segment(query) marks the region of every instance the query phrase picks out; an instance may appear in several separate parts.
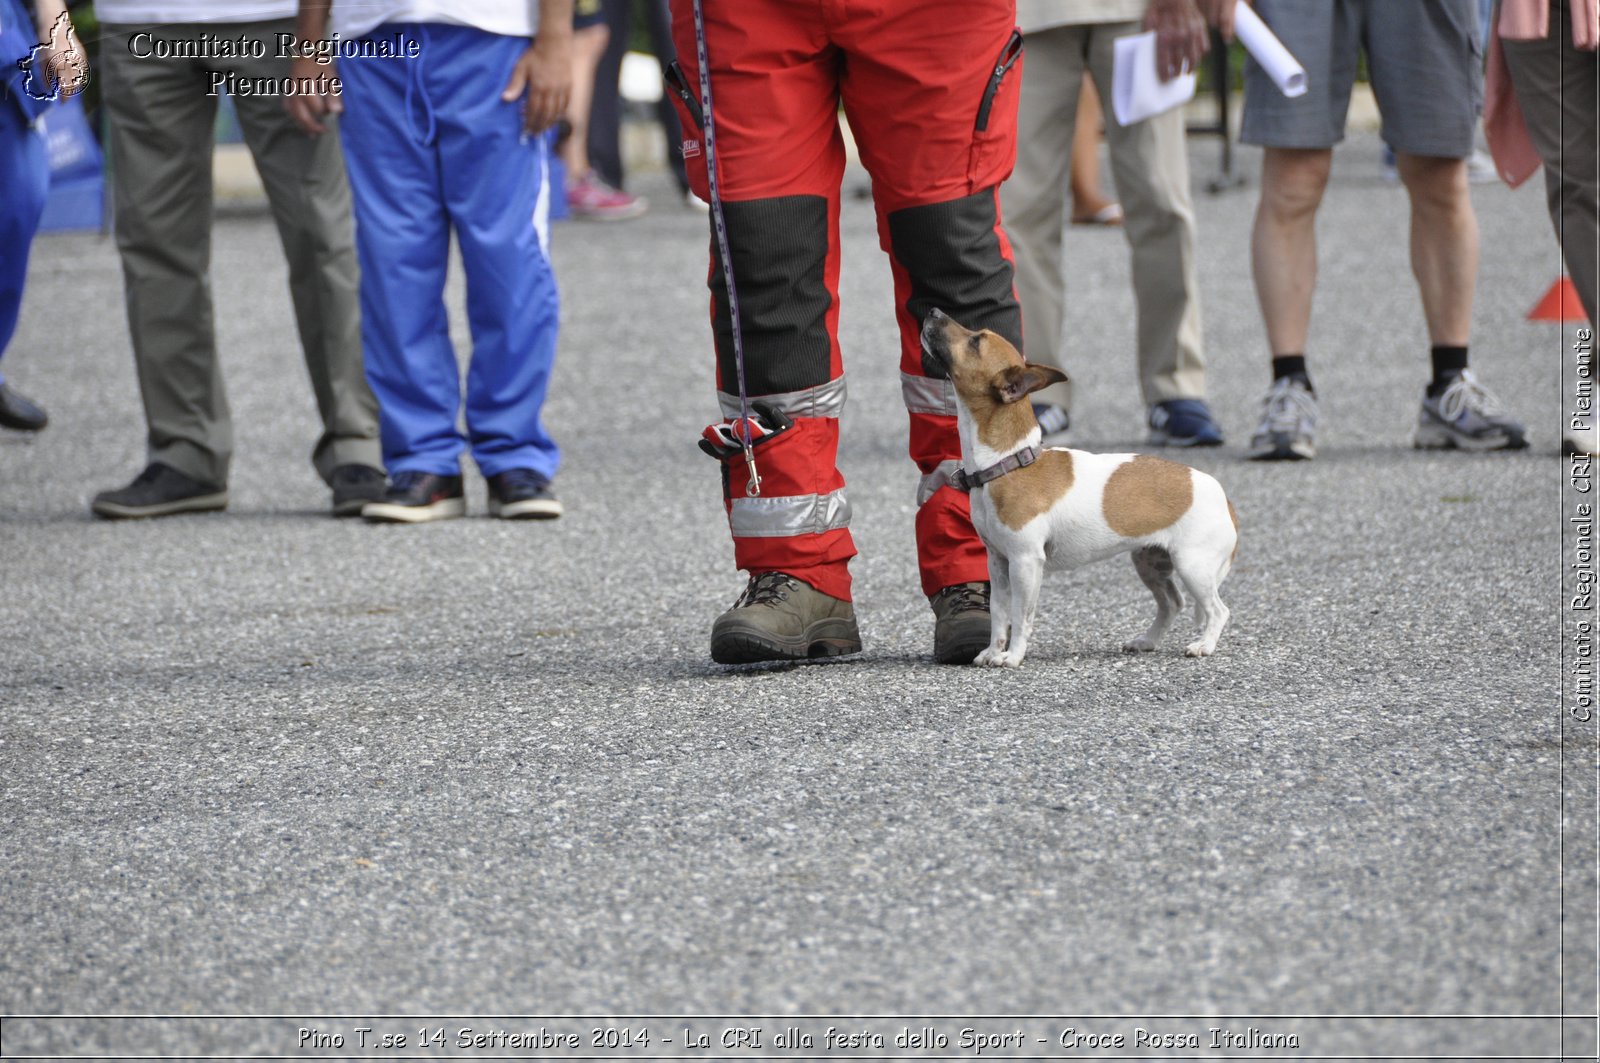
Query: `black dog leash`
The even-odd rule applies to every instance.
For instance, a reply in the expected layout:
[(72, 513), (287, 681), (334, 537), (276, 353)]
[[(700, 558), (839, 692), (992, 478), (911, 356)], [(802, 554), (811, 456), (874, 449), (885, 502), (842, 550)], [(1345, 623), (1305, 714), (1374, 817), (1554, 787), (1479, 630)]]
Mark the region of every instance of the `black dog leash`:
[(741, 416), (739, 436), (750, 477), (746, 490), (748, 496), (757, 497), (761, 492), (761, 479), (757, 471), (749, 422), (750, 410), (746, 381), (739, 305), (730, 247), (722, 204), (716, 159), (714, 111), (702, 0), (694, 0), (693, 5), (705, 153), (710, 199), (710, 211), (725, 279), (735, 357)]

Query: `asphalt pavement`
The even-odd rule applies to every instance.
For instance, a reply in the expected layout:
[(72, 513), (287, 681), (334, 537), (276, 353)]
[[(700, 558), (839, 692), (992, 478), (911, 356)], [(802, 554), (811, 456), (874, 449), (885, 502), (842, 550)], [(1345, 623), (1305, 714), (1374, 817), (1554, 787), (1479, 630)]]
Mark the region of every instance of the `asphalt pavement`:
[[(1533, 432), (1528, 452), (1479, 455), (1414, 452), (1407, 442), (1426, 376), (1427, 339), (1407, 262), (1405, 193), (1379, 179), (1375, 138), (1342, 147), (1320, 226), (1322, 268), (1310, 355), (1325, 420), (1316, 462), (1261, 466), (1242, 459), (1269, 370), (1247, 262), (1257, 156), (1241, 149), (1247, 188), (1196, 200), (1212, 401), (1229, 435), (1225, 448), (1181, 456), (1222, 481), (1242, 519), (1242, 550), (1223, 592), (1233, 618), (1213, 658), (1183, 659), (1189, 615), (1159, 652), (1132, 659), (1117, 648), (1147, 623), (1150, 597), (1124, 560), (1046, 579), (1031, 656), (1017, 672), (935, 666), (912, 544), (916, 475), (906, 455), (889, 275), (860, 173), (850, 173), (843, 213), (842, 343), (850, 385), (841, 458), (855, 510), (856, 594), (866, 653), (843, 663), (722, 669), (708, 660), (708, 625), (739, 594), (714, 465), (694, 444), (716, 415), (706, 309), (706, 223), (656, 174), (638, 182), (655, 205), (636, 222), (561, 224), (553, 237), (565, 317), (547, 420), (565, 450), (561, 521), (517, 524), (488, 519), (480, 477), (469, 471), (469, 518), (413, 528), (333, 520), (308, 458), (317, 431), (272, 221), (261, 210), (229, 211), (214, 226), (217, 333), (239, 437), (227, 513), (120, 524), (92, 519), (87, 499), (143, 466), (143, 432), (114, 245), (95, 235), (42, 236), (6, 376), (54, 419), (36, 439), (0, 432), (0, 1013), (14, 1015), (1076, 1015), (1131, 1029), (1131, 1016), (1289, 1016), (1254, 1024), (1285, 1031), (1313, 1016), (1456, 1016), (1437, 1020), (1334, 1020), (1301, 1051), (1448, 1058), (1557, 1051), (1549, 1020), (1507, 1020), (1494, 1038), (1472, 1016), (1594, 1014), (1594, 725), (1561, 727), (1560, 331), (1523, 317), (1561, 270), (1539, 187), (1473, 189), (1484, 239), (1472, 362)], [(1142, 447), (1126, 245), (1117, 230), (1072, 229), (1067, 363), (1078, 384), (1076, 447), (1116, 452)], [(297, 1053), (294, 1023), (8, 1021), (4, 1053)], [(458, 347), (468, 350), (459, 270), (447, 294)], [(1570, 1058), (1593, 1057), (1593, 1022), (1568, 1027)], [(1214, 143), (1193, 144), (1197, 185), (1214, 166)]]

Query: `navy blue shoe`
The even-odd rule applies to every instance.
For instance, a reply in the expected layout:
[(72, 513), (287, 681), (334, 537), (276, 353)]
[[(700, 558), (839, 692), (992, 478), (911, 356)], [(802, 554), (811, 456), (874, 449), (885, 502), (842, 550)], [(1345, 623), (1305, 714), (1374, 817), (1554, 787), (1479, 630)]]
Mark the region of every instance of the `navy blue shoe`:
[(506, 519), (553, 519), (562, 515), (563, 507), (551, 488), (549, 481), (532, 469), (519, 468), (509, 470), (487, 477), (488, 506), (491, 516)]
[(1180, 399), (1157, 403), (1149, 410), (1150, 445), (1159, 446), (1192, 447), (1217, 446), (1223, 444), (1223, 433), (1204, 400)]
[(443, 475), (413, 470), (404, 470), (394, 474), (382, 499), (365, 503), (360, 512), (365, 520), (376, 523), (421, 523), (462, 517), (467, 513), (461, 475)]

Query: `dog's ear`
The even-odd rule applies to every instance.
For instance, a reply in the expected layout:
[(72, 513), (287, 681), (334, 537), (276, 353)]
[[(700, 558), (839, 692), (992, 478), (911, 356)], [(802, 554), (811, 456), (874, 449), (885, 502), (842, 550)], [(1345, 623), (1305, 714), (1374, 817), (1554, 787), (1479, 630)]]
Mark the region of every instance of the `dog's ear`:
[(1020, 366), (1010, 366), (1001, 374), (996, 386), (997, 394), (1004, 404), (1014, 403), (1031, 393), (1056, 383), (1066, 382), (1068, 378), (1064, 372), (1053, 367), (1026, 363)]

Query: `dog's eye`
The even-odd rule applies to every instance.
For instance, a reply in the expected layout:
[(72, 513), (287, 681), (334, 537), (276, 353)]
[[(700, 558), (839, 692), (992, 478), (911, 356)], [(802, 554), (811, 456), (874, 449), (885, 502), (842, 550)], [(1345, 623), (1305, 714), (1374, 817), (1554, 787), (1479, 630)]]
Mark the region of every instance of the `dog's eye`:
[(981, 345), (981, 334), (974, 334), (969, 337), (967, 344), (970, 351), (975, 354), (979, 352)]

